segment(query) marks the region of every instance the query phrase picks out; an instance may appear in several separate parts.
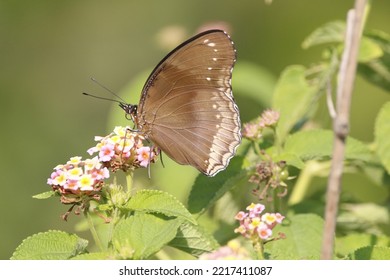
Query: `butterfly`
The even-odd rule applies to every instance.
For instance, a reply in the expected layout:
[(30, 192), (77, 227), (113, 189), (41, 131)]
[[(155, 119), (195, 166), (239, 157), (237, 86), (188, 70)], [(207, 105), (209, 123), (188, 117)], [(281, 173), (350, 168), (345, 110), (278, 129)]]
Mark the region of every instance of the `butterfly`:
[(178, 164), (193, 166), (207, 176), (213, 176), (227, 167), (231, 158), (234, 156), (241, 141), (241, 128), (239, 110), (233, 96), (231, 84), (232, 72), (236, 59), (236, 51), (233, 43), (228, 34), (221, 30), (208, 30), (193, 37), (181, 44), (164, 57), (154, 69), (148, 78), (142, 90), (139, 105), (128, 104), (120, 101), (119, 105), (133, 121), (138, 132), (153, 143)]

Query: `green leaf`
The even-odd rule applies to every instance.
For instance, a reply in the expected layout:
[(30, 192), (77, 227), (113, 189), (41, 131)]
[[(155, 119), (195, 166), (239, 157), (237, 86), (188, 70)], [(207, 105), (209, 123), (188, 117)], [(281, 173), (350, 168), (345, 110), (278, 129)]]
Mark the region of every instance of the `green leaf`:
[(71, 258), (71, 260), (110, 260), (119, 258), (112, 252), (95, 252), (93, 253), (89, 253), (81, 254)]
[(173, 196), (165, 192), (160, 191), (156, 190), (141, 190), (136, 193), (129, 201), (125, 207), (129, 210), (133, 210), (140, 211), (148, 213), (160, 213), (165, 215), (169, 217), (179, 217), (184, 219), (192, 223), (197, 224), (196, 220), (192, 217), (191, 213), (184, 207), (184, 205)]
[(295, 154), (285, 153), (281, 153), (281, 154), (274, 156), (273, 159), (274, 162), (283, 161), (285, 161), (289, 166), (293, 166), (299, 169), (303, 169), (305, 167), (305, 163), (302, 161), (300, 157)]
[(371, 234), (353, 234), (353, 233), (346, 236), (337, 237), (335, 241), (335, 252), (338, 257), (344, 258), (350, 254), (353, 254), (354, 251), (360, 248), (368, 246), (383, 246), (388, 247), (390, 244), (390, 238), (386, 236), (378, 236)]
[(369, 246), (369, 247), (360, 248), (355, 252), (354, 253), (351, 258), (354, 260), (390, 260), (390, 248), (386, 247)]
[(370, 39), (366, 37), (362, 37), (359, 48), (358, 61), (360, 63), (365, 63), (370, 61), (374, 59), (380, 58), (383, 54), (384, 53), (380, 45), (375, 42), (375, 41)]
[(176, 236), (178, 228), (183, 221), (182, 219), (176, 218), (169, 218), (162, 215), (158, 215), (136, 212), (135, 214), (118, 222), (114, 230), (113, 239), (113, 244), (117, 251), (125, 258), (140, 259), (144, 259), (148, 258), (159, 250)]
[(44, 192), (33, 196), (33, 198), (40, 199), (46, 199), (52, 197), (56, 195), (56, 192), (52, 191), (46, 191), (48, 192)]
[(305, 72), (306, 68), (298, 65), (288, 67), (283, 71), (274, 91), (273, 102), (273, 109), (280, 112), (280, 118), (276, 129), (278, 138), (282, 144), (288, 134), (298, 122), (302, 121), (307, 114), (312, 108), (313, 102), (317, 92), (317, 85), (309, 85), (305, 78)]
[[(333, 132), (329, 130), (314, 129), (316, 130), (312, 130), (300, 131), (289, 136), (286, 141), (285, 146), (284, 153), (296, 155), (297, 156), (304, 161), (311, 160), (323, 160), (330, 159), (332, 154), (333, 140)], [(358, 140), (348, 136), (346, 147), (345, 159), (353, 160), (372, 161), (372, 155), (367, 146)]]
[(390, 102), (386, 102), (381, 108), (376, 119), (375, 126), (375, 134), (376, 152), (382, 163), (389, 174), (390, 174)]
[(274, 233), (281, 232), (285, 234), (286, 238), (278, 240), (265, 244), (265, 253), (269, 259), (290, 260), (320, 259), (320, 254), (323, 235), (323, 220), (319, 216), (312, 214), (299, 214), (285, 219), (281, 225), (277, 225), (273, 230)]
[(214, 237), (204, 230), (201, 226), (188, 223), (183, 223), (179, 228), (177, 236), (171, 241), (168, 245), (188, 253), (196, 257), (206, 252), (212, 251), (219, 247), (218, 242), (214, 238)]
[[(313, 46), (324, 44), (339, 43), (343, 43), (344, 39), (345, 29), (345, 23), (342, 21), (332, 21), (318, 28), (307, 37), (302, 44), (303, 49), (307, 49)], [(363, 36), (360, 42), (359, 52), (358, 57), (358, 62), (366, 62), (379, 57), (383, 56), (383, 51), (380, 45), (375, 42), (375, 41), (370, 39), (369, 37)]]
[(390, 35), (382, 31), (378, 30), (372, 30), (365, 32), (365, 36), (375, 43), (382, 49), (383, 55), (377, 58), (358, 65), (358, 72), (365, 78), (372, 83), (390, 92)]
[[(343, 203), (340, 213), (337, 220), (339, 229), (341, 229), (345, 232), (389, 232), (390, 218), (388, 208), (379, 204), (369, 202), (367, 203), (352, 203), (354, 204)], [(384, 199), (381, 201), (387, 201), (388, 195), (387, 189), (385, 189), (386, 194), (383, 194)], [(349, 198), (355, 196), (356, 191), (360, 191), (354, 189), (355, 193), (349, 192), (352, 194), (347, 197)], [(370, 194), (366, 196), (374, 196)], [(368, 245), (374, 245), (372, 244), (365, 244)]]
[(239, 156), (235, 156), (231, 161), (226, 171), (220, 172), (214, 177), (207, 177), (203, 175), (199, 175), (196, 179), (193, 186), (189, 196), (188, 203), (188, 208), (191, 213), (199, 213), (206, 210), (211, 205), (224, 195), (228, 191), (233, 188), (244, 183), (246, 183), (249, 177), (248, 172), (242, 169), (244, 158)]
[(302, 47), (305, 49), (318, 45), (328, 43), (338, 43), (344, 41), (345, 26), (345, 22), (341, 21), (333, 21), (325, 24), (318, 28), (314, 31), (306, 38), (302, 44)]
[[(244, 97), (252, 104), (241, 104), (242, 107), (249, 108), (245, 105), (250, 105), (250, 107), (261, 105), (266, 108), (271, 107), (272, 93), (276, 83), (276, 77), (272, 74), (266, 69), (256, 64), (244, 61), (245, 62), (240, 61), (235, 65), (232, 83), (234, 91), (239, 92), (239, 97)], [(245, 111), (257, 111), (249, 109)], [(259, 109), (256, 110), (259, 112)]]
[(29, 237), (22, 242), (16, 249), (11, 258), (13, 260), (62, 260), (69, 259), (81, 253), (85, 252), (88, 242), (87, 240), (81, 238), (76, 235), (60, 231), (49, 231), (47, 232), (39, 233)]
[[(361, 165), (355, 169), (357, 170), (351, 170), (351, 174), (347, 168), (342, 178), (342, 182), (343, 194), (348, 195), (348, 199), (356, 202), (369, 203), (379, 203), (372, 206), (376, 206), (376, 209), (373, 209), (371, 217), (367, 208), (365, 211), (367, 218), (362, 224), (365, 228), (369, 228), (373, 226), (373, 224), (378, 216), (383, 213), (383, 209), (379, 210), (383, 207), (380, 204), (384, 203), (388, 200), (390, 188), (382, 184), (375, 183), (364, 170)], [(348, 222), (354, 226), (358, 226), (358, 221), (356, 216), (354, 217), (349, 217), (352, 219), (347, 219), (346, 222)], [(353, 206), (354, 211), (353, 212), (359, 209), (363, 210), (363, 205), (360, 203)], [(387, 209), (384, 209), (385, 213), (387, 213)], [(368, 164), (364, 165), (367, 166)]]

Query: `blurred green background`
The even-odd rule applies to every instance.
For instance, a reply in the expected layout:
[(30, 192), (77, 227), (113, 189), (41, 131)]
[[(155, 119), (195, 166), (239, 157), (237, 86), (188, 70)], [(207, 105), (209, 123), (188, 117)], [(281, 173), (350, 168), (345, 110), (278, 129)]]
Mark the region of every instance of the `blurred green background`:
[[(238, 69), (249, 62), (263, 69), (264, 90), (270, 93), (274, 82), (285, 66), (292, 64), (310, 65), (320, 59), (321, 49), (302, 50), (300, 46), (304, 38), (318, 26), (328, 21), (338, 19), (344, 20), (348, 9), (353, 6), (353, 1), (326, 0), (322, 1), (304, 0), (274, 1), (273, 5), (267, 5), (261, 0), (208, 0), (186, 1), (175, 0), (155, 1), (86, 1), (74, 0), (64, 1), (42, 0), (28, 1), (0, 0), (0, 79), (1, 145), (0, 168), (2, 191), (0, 207), (0, 259), (8, 259), (21, 241), (32, 234), (53, 229), (75, 232), (75, 224), (83, 218), (71, 216), (67, 223), (59, 218), (68, 208), (55, 199), (39, 201), (31, 196), (49, 190), (46, 181), (53, 167), (77, 155), (88, 157), (86, 150), (95, 144), (93, 140), (95, 135), (106, 135), (116, 125), (129, 124), (120, 108), (114, 104), (93, 99), (80, 95), (84, 91), (102, 96), (108, 93), (89, 80), (92, 76), (117, 93), (126, 92), (125, 100), (138, 103), (140, 91), (135, 89), (141, 86), (148, 73), (168, 51), (180, 42), (196, 33), (201, 26), (218, 23), (226, 25), (238, 51), (238, 60), (233, 77), (233, 89), (235, 84), (235, 75), (242, 77), (241, 82), (247, 77)], [(373, 124), (377, 111), (384, 102), (389, 100), (389, 94), (358, 78), (352, 106), (351, 135), (369, 143), (373, 138)], [(179, 166), (165, 158), (166, 166), (164, 170), (159, 163), (152, 167), (152, 180), (148, 180), (146, 170), (138, 171), (138, 186), (157, 186), (174, 194), (185, 203), (193, 178), (198, 174), (193, 168)], [(390, 1), (374, 1), (367, 27), (380, 29), (390, 33)], [(238, 90), (234, 92), (244, 122), (260, 113), (261, 103), (254, 107), (246, 95)], [(248, 87), (260, 81), (248, 78), (246, 82)], [(86, 232), (79, 235), (89, 238)], [(135, 90), (128, 94), (128, 88)]]

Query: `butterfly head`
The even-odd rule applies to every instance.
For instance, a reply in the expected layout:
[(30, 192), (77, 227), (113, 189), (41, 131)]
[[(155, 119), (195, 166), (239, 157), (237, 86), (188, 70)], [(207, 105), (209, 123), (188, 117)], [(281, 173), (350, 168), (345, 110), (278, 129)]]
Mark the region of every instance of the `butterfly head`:
[(137, 108), (138, 106), (136, 105), (120, 102), (119, 105), (125, 112), (126, 115), (125, 115), (127, 119), (132, 120), (135, 124), (137, 123), (136, 119), (137, 115)]

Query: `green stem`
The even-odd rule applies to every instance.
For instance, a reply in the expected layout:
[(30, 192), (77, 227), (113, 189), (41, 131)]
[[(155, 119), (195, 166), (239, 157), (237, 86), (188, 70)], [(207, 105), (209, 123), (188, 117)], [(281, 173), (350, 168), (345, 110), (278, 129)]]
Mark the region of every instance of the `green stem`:
[(115, 207), (110, 223), (108, 231), (108, 246), (112, 246), (112, 239), (115, 225), (117, 221), (118, 217), (118, 213), (119, 211), (117, 207)]
[(306, 195), (310, 188), (310, 184), (314, 176), (324, 177), (329, 176), (330, 162), (325, 162), (309, 161), (301, 172), (289, 198), (288, 204), (291, 205), (297, 204), (303, 201)]
[(257, 255), (257, 259), (259, 260), (263, 260), (265, 259), (264, 256), (264, 248), (263, 244), (264, 245), (262, 241), (257, 241), (253, 244), (254, 248), (254, 249)]
[(252, 140), (252, 144), (256, 154), (260, 156), (262, 156), (262, 155), (261, 151), (257, 142), (253, 141)]
[(88, 222), (89, 227), (94, 240), (96, 244), (102, 252), (106, 250), (105, 249), (98, 235), (93, 222), (92, 219), (92, 218), (88, 210), (87, 210), (83, 212)]
[[(371, 9), (371, 2), (373, 1), (369, 0), (366, 4), (364, 8), (363, 20), (362, 21), (361, 29), (363, 32), (365, 27), (366, 21), (367, 19)], [(362, 31), (361, 33), (363, 33)]]
[(126, 174), (126, 185), (127, 189), (126, 192), (130, 195), (132, 191), (133, 181), (133, 175), (134, 175), (133, 171), (128, 171)]
[(273, 190), (273, 212), (280, 212), (280, 199), (278, 195), (279, 191), (279, 188), (281, 187), (278, 187)]

